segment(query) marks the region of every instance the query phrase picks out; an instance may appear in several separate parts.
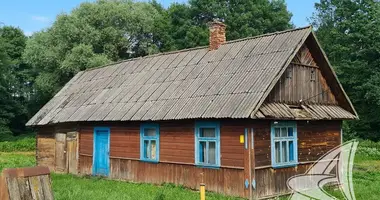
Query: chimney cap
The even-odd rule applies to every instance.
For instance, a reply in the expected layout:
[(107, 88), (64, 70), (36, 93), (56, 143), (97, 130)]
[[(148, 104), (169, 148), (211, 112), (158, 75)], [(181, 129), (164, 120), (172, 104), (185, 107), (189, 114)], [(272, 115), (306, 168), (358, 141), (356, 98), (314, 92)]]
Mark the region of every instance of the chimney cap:
[(213, 21), (210, 21), (208, 24), (209, 27), (215, 26), (216, 25), (226, 27), (226, 25), (221, 21), (217, 19), (213, 19)]

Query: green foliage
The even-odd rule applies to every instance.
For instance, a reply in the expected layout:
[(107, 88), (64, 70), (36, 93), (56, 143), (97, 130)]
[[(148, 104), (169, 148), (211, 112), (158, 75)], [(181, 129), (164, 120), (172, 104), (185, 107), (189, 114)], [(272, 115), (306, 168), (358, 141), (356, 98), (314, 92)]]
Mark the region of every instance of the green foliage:
[(94, 67), (100, 66), (106, 64), (110, 62), (107, 57), (103, 54), (95, 54), (91, 45), (80, 44), (80, 45), (74, 47), (67, 55), (65, 59), (62, 64), (61, 68), (64, 72), (74, 74), (78, 73), (80, 71)]
[(251, 36), (288, 29), (292, 27), (290, 21), (292, 14), (287, 11), (286, 5), (284, 0), (275, 0), (271, 1), (265, 0), (248, 1), (230, 0), (190, 0), (189, 3), (191, 6), (192, 13), (196, 20), (197, 24), (205, 24), (215, 19), (223, 20), (227, 26), (227, 31), (226, 35), (228, 40), (236, 39)]
[(21, 138), (23, 137), (11, 138), (7, 138), (7, 140), (3, 140), (3, 142), (0, 142), (0, 152), (24, 152), (35, 151), (36, 147), (36, 139), (37, 138), (28, 136), (28, 137)]
[(380, 111), (380, 2), (376, 0), (349, 0), (345, 1), (321, 0), (321, 2), (316, 4), (316, 12), (313, 18), (313, 23), (317, 30), (317, 34), (331, 62), (335, 68), (338, 76), (342, 84), (352, 101), (361, 119), (361, 120), (348, 123), (348, 129), (350, 133), (362, 138), (380, 141), (380, 119), (378, 114)]

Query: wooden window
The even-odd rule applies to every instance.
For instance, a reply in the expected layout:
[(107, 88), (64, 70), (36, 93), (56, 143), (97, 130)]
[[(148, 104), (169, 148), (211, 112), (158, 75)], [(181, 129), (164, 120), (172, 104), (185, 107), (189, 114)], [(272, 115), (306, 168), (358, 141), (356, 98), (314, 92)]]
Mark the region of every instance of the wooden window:
[(144, 161), (153, 162), (159, 162), (159, 136), (160, 138), (159, 126), (158, 124), (150, 123), (145, 123), (140, 126), (140, 159)]
[(316, 79), (316, 74), (315, 69), (311, 69), (310, 75), (310, 79), (311, 81), (315, 81)]
[(286, 78), (291, 79), (292, 78), (293, 72), (292, 67), (288, 67), (286, 71)]
[(195, 157), (196, 165), (207, 167), (220, 167), (220, 126), (219, 122), (196, 122), (195, 127)]
[(288, 121), (283, 122), (273, 122), (271, 129), (271, 151), (272, 165), (274, 168), (281, 167), (289, 167), (294, 166), (298, 164), (298, 159), (297, 136), (297, 131), (296, 122)]

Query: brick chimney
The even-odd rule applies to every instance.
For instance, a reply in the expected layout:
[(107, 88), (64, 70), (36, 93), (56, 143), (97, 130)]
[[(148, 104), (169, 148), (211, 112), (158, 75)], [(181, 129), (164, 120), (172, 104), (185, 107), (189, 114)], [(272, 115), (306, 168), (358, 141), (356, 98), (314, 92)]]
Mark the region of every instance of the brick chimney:
[(210, 36), (209, 37), (209, 50), (217, 50), (220, 46), (226, 42), (226, 38), (225, 33), (226, 25), (220, 21), (214, 20), (214, 21), (209, 23)]

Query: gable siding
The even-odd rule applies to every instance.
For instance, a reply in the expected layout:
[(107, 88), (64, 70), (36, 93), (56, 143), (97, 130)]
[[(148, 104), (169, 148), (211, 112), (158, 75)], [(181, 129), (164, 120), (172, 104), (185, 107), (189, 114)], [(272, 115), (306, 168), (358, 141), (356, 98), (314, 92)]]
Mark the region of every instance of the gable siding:
[[(337, 105), (337, 102), (326, 81), (321, 72), (320, 68), (318, 67), (307, 46), (303, 46), (287, 69), (273, 89), (270, 94), (267, 98), (266, 102), (273, 102), (284, 103), (292, 105), (298, 105), (301, 99), (305, 103), (312, 104)], [(314, 71), (315, 75), (315, 80), (311, 80), (311, 71)], [(289, 69), (291, 72), (291, 78), (287, 78)]]

